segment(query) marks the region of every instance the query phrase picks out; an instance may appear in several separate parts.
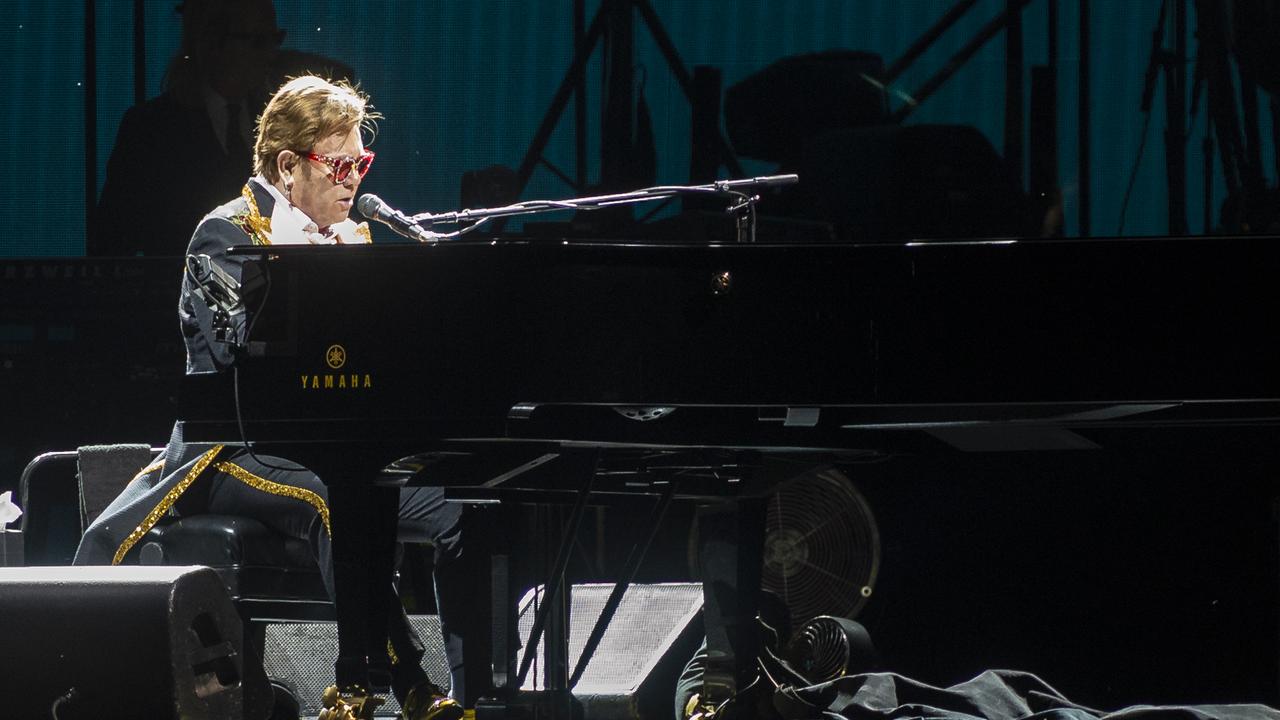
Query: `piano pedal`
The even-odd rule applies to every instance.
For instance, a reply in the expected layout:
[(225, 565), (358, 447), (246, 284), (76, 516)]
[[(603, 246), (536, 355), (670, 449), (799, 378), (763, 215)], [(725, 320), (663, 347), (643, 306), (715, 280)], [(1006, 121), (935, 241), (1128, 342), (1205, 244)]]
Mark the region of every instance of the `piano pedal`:
[(324, 690), (322, 696), (322, 709), (319, 714), (317, 720), (373, 720), (376, 709), (386, 702), (383, 698), (362, 692), (343, 693), (335, 686), (331, 685)]

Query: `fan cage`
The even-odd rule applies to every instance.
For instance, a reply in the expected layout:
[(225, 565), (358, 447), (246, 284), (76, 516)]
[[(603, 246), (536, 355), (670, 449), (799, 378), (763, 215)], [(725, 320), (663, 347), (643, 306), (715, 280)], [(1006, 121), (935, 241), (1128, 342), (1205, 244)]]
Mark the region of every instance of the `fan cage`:
[(878, 529), (869, 505), (848, 477), (838, 469), (830, 468), (795, 479), (786, 485), (770, 499), (766, 515), (764, 567), (762, 573), (762, 587), (780, 597), (789, 609), (793, 625), (799, 625), (812, 618), (825, 615), (855, 618), (872, 595), (879, 568), (880, 548)]

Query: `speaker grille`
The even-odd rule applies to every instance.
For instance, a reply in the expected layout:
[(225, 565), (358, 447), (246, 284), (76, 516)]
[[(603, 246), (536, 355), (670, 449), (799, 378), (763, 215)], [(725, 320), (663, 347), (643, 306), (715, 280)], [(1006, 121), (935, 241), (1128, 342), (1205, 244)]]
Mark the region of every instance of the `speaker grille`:
[[(690, 582), (630, 586), (574, 693), (617, 699), (618, 709), (598, 698), (589, 710), (588, 717), (629, 717), (635, 712), (633, 698), (643, 681), (652, 676), (656, 665), (668, 655), (702, 608), (701, 586)], [(288, 683), (297, 693), (303, 717), (318, 715), (322, 690), (333, 682), (333, 664), (337, 649), (336, 625), (331, 622), (268, 624), (265, 633), (264, 664), (268, 677)], [(589, 632), (602, 611), (613, 586), (609, 584), (573, 585), (569, 651), (573, 668), (579, 662)], [(438, 615), (410, 615), (410, 619), (426, 647), (422, 665), (432, 681), (444, 688), (450, 686)], [(539, 604), (544, 596), (542, 586), (526, 593), (518, 605), (521, 646), (527, 645), (535, 614), (535, 596)], [(545, 686), (543, 647), (539, 645), (535, 665), (523, 689), (537, 689)], [(378, 708), (377, 717), (396, 717), (400, 709), (394, 698), (388, 697), (388, 703)]]
[[(283, 681), (296, 690), (303, 717), (315, 717), (321, 708), (321, 695), (325, 687), (333, 684), (334, 663), (337, 653), (336, 623), (331, 622), (269, 624), (265, 630), (264, 665), (268, 677)], [(448, 688), (450, 682), (438, 615), (409, 615), (410, 621), (427, 649), (421, 663), (432, 681), (443, 688)], [(378, 708), (376, 715), (380, 717), (397, 717), (401, 709), (395, 699), (388, 694), (386, 704)]]
[[(701, 585), (692, 583), (665, 583), (630, 586), (574, 691), (578, 694), (596, 694), (626, 696), (633, 694), (701, 609), (702, 599)], [(592, 627), (600, 615), (613, 588), (612, 584), (582, 584), (573, 586), (569, 638), (570, 672), (576, 667)], [(519, 630), (522, 647), (526, 647), (536, 613), (535, 606), (543, 601), (544, 588), (539, 586), (525, 593), (519, 604)], [(544, 647), (539, 643), (534, 669), (526, 679), (521, 689), (537, 689), (545, 685)]]

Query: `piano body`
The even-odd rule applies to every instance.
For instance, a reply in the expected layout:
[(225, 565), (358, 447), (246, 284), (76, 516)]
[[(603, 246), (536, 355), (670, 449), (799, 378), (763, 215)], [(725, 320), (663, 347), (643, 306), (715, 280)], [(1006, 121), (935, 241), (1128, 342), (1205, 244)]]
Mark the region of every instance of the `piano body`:
[[(474, 500), (585, 501), (635, 493), (704, 502), (718, 516), (738, 546), (718, 570), (741, 597), (708, 596), (708, 696), (727, 698), (750, 671), (750, 637), (734, 636), (755, 612), (751, 585), (759, 582), (756, 508), (777, 483), (817, 468), (886, 453), (1095, 448), (1092, 428), (1216, 424), (1274, 425), (1280, 417), (1280, 347), (1272, 332), (1280, 247), (1272, 237), (1071, 240), (1007, 240), (861, 245), (634, 243), (572, 240), (479, 240), (408, 246), (238, 248), (265, 280), (247, 301), (252, 324), (233, 393), (224, 378), (186, 406), (187, 439), (236, 443), (246, 437), (257, 449), (306, 463), (330, 485), (339, 594), (339, 683), (377, 687), (384, 587), (389, 586), (394, 507), (385, 498), (403, 481), (446, 485), (455, 497)], [(493, 691), (514, 693), (512, 655), (494, 632)]]

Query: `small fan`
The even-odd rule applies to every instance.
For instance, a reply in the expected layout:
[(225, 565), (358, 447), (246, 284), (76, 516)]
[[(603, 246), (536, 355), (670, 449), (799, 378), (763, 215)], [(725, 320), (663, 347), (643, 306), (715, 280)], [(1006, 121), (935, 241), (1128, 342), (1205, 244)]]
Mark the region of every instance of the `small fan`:
[(817, 684), (848, 675), (872, 671), (878, 667), (876, 652), (864, 627), (855, 621), (840, 617), (820, 616), (808, 621), (795, 632), (788, 643), (784, 653), (788, 665), (803, 676), (812, 684)]
[(838, 469), (831, 468), (797, 478), (784, 485), (769, 501), (766, 518), (762, 586), (782, 599), (789, 610), (792, 628), (820, 615), (854, 618), (871, 597), (878, 571), (880, 551), (878, 530), (870, 507), (846, 475)]

